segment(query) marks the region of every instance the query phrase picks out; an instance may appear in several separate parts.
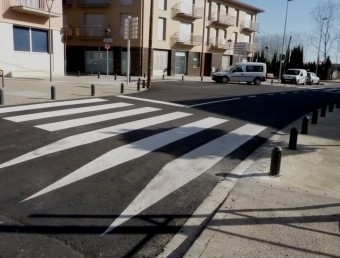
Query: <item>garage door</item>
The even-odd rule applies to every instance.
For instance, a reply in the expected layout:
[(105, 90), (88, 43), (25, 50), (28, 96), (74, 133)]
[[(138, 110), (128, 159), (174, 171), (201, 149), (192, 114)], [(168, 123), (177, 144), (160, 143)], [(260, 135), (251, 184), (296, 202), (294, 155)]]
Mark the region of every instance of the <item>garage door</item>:
[(165, 75), (167, 74), (168, 58), (168, 52), (166, 51), (154, 50), (153, 53), (153, 75), (156, 76), (162, 76), (164, 73)]

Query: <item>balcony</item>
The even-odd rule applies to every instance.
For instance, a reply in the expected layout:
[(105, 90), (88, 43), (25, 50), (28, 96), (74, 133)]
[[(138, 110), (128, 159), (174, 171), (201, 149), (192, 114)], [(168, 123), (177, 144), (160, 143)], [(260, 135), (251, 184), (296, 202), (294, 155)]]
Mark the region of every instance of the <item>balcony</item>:
[(254, 32), (258, 32), (259, 30), (259, 24), (253, 21), (244, 21), (242, 22), (241, 22), (240, 26), (242, 31), (245, 32), (250, 33)]
[(212, 13), (210, 19), (214, 24), (221, 26), (229, 27), (230, 26), (236, 26), (236, 18), (228, 14), (219, 14), (215, 12), (216, 13)]
[[(49, 17), (48, 7), (46, 4), (45, 0), (10, 0), (9, 3), (10, 9), (17, 12), (25, 13), (43, 17)], [(63, 15), (60, 13), (56, 13), (51, 11), (50, 17), (60, 17)]]
[(221, 50), (226, 50), (231, 49), (232, 43), (229, 39), (229, 41), (223, 38), (217, 38), (213, 37), (215, 38), (210, 38), (209, 41), (210, 47), (213, 48)]
[(105, 29), (106, 27), (102, 25), (77, 25), (75, 28), (75, 36), (79, 38), (86, 39), (101, 39), (105, 37)]
[(202, 36), (200, 35), (189, 34), (177, 32), (172, 37), (171, 35), (170, 42), (171, 46), (175, 45), (176, 44), (188, 46), (194, 46), (201, 45), (202, 41)]
[(189, 4), (184, 4), (183, 2), (179, 2), (181, 3), (178, 3), (171, 8), (171, 16), (173, 17), (178, 16), (176, 17), (181, 17), (193, 19), (199, 19), (203, 18), (203, 8), (201, 7), (196, 7), (195, 5)]
[(77, 5), (80, 7), (92, 7), (90, 8), (97, 7), (110, 7), (112, 1), (110, 0), (77, 0)]

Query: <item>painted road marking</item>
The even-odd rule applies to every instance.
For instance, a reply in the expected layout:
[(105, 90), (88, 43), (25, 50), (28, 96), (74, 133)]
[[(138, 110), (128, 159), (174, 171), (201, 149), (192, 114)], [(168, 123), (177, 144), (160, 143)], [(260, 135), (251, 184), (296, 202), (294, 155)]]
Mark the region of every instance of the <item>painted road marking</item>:
[(188, 106), (184, 105), (168, 102), (162, 101), (160, 101), (149, 99), (139, 98), (130, 96), (122, 95), (118, 95), (117, 97), (129, 99), (141, 101), (147, 102), (160, 104), (173, 106), (180, 107), (186, 107)]
[(18, 157), (4, 163), (0, 165), (0, 168), (3, 168), (17, 164), (40, 157), (72, 148), (83, 145), (95, 142), (112, 137), (135, 130), (162, 123), (189, 116), (192, 114), (181, 112), (174, 112), (167, 114), (139, 120), (109, 127), (104, 128), (80, 134), (67, 137), (42, 147)]
[(10, 107), (0, 108), (0, 113), (6, 113), (22, 111), (33, 110), (47, 108), (54, 107), (58, 107), (72, 105), (76, 105), (94, 103), (103, 102), (108, 100), (98, 98), (95, 98), (91, 99), (87, 99), (68, 101), (54, 102), (38, 104), (23, 105), (12, 107)]
[(162, 169), (144, 189), (110, 226), (108, 228), (103, 234), (107, 233), (154, 204), (160, 200), (196, 178), (216, 164), (226, 156), (266, 128), (264, 127), (251, 124), (247, 124), (206, 144), (199, 147), (166, 165)]
[(114, 119), (125, 117), (152, 112), (161, 110), (161, 109), (149, 107), (144, 107), (146, 108), (141, 108), (130, 110), (111, 113), (94, 116), (87, 117), (63, 121), (40, 125), (35, 126), (35, 127), (49, 131), (57, 131), (59, 130), (71, 128), (79, 126), (91, 124)]
[(47, 118), (62, 116), (90, 112), (104, 110), (123, 107), (129, 106), (133, 105), (126, 103), (120, 102), (118, 103), (114, 103), (102, 105), (91, 106), (76, 108), (53, 111), (37, 113), (32, 114), (15, 116), (9, 117), (5, 117), (4, 119), (16, 122), (20, 122), (29, 121), (40, 119)]
[(174, 142), (220, 124), (225, 122), (228, 120), (210, 117), (205, 119), (204, 119), (169, 130), (143, 139), (114, 149), (108, 152), (94, 160), (68, 175), (58, 181), (22, 201), (26, 201), (52, 191), (78, 181), (96, 174), (121, 164), (143, 156), (155, 150)]
[(198, 104), (191, 105), (189, 106), (185, 106), (189, 108), (194, 107), (206, 105), (218, 103), (223, 102), (231, 101), (235, 100), (239, 100), (242, 98), (234, 98), (230, 99), (227, 99), (215, 101), (202, 103)]

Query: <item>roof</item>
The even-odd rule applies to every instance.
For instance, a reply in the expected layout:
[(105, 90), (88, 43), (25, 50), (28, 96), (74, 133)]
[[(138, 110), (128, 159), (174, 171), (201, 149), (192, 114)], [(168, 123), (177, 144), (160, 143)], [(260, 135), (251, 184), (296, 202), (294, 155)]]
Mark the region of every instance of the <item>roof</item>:
[(264, 10), (248, 4), (242, 2), (238, 0), (228, 0), (227, 2), (231, 3), (240, 7), (248, 9), (257, 13), (259, 13), (266, 12)]

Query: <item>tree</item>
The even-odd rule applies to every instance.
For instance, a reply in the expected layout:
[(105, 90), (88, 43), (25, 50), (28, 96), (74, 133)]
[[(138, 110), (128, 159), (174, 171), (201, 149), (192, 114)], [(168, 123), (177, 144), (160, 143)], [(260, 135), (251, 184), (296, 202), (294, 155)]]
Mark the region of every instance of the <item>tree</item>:
[(312, 38), (311, 44), (319, 51), (319, 41), (320, 43), (320, 51), (322, 57), (325, 62), (328, 56), (333, 44), (336, 40), (338, 36), (335, 32), (336, 31), (334, 27), (337, 16), (337, 4), (333, 3), (333, 2), (329, 0), (326, 2), (322, 1), (312, 10), (311, 15), (312, 18), (315, 23), (315, 32)]

